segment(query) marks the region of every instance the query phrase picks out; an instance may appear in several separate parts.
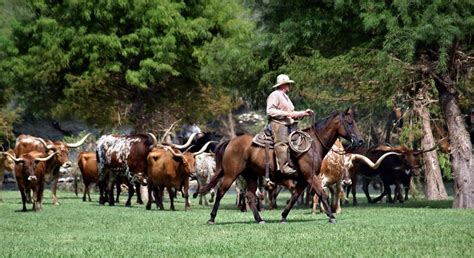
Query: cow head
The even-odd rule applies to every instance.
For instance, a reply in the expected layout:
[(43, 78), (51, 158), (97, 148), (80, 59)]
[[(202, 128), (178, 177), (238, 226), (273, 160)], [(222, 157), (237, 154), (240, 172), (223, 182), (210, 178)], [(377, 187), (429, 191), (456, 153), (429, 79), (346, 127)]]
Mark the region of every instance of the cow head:
[(28, 181), (30, 181), (34, 183), (37, 181), (37, 177), (35, 172), (38, 164), (41, 162), (45, 162), (49, 160), (54, 156), (55, 156), (55, 153), (50, 154), (46, 157), (40, 157), (45, 155), (43, 154), (45, 153), (34, 151), (26, 154), (24, 154), (19, 158), (17, 158), (7, 152), (6, 154), (10, 159), (14, 161), (17, 166), (20, 166), (22, 173), (26, 176), (27, 176)]
[(350, 172), (353, 166), (353, 164), (352, 159), (350, 155), (344, 155), (342, 156), (343, 166), (343, 174), (342, 183), (343, 187), (346, 186), (352, 185), (352, 182)]
[(59, 166), (60, 166), (62, 171), (69, 169), (72, 165), (72, 164), (69, 160), (69, 148), (76, 148), (82, 145), (90, 134), (85, 135), (82, 139), (75, 143), (68, 143), (61, 141), (57, 141), (53, 142), (51, 141), (46, 142), (46, 141), (40, 138), (34, 138), (38, 141), (42, 143), (48, 154), (55, 153), (54, 158), (55, 163)]
[(183, 153), (179, 151), (177, 152), (172, 148), (167, 146), (163, 147), (165, 148), (172, 153), (174, 157), (180, 160), (185, 172), (191, 177), (195, 177), (196, 173), (196, 163), (195, 156), (202, 154), (208, 147), (211, 143), (214, 143), (211, 141), (205, 144), (198, 152), (190, 152), (186, 151)]

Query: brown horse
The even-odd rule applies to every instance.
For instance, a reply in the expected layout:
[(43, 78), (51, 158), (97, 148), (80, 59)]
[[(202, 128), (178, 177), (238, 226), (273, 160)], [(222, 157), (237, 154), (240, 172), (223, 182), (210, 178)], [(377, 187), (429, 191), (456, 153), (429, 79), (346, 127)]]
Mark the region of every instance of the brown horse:
[[(294, 175), (288, 176), (276, 172), (276, 163), (273, 153), (270, 153), (270, 160), (272, 160), (270, 167), (270, 176), (273, 181), (277, 183), (281, 183), (289, 179), (293, 179), (297, 182), (293, 189), (289, 189), (293, 192), (291, 198), (282, 214), (282, 222), (286, 222), (287, 216), (302, 192), (309, 183), (317, 195), (321, 199), (330, 222), (335, 223), (336, 221), (330, 206), (328, 204), (328, 199), (327, 195), (323, 189), (320, 177), (318, 176), (322, 160), (338, 137), (342, 137), (352, 142), (349, 148), (360, 146), (363, 142), (353, 116), (352, 109), (348, 108), (345, 112), (336, 112), (319, 122), (304, 130), (312, 137), (311, 149), (298, 157), (293, 157), (292, 160), (298, 172)], [(265, 175), (264, 149), (253, 145), (251, 135), (242, 135), (224, 143), (219, 146), (216, 152), (216, 172), (208, 185), (201, 189), (201, 192), (205, 192), (216, 186), (220, 179), (223, 178), (217, 194), (215, 202), (208, 223), (214, 224), (221, 199), (232, 184), (239, 175), (243, 176), (247, 183), (247, 190), (246, 195), (255, 219), (258, 223), (265, 223), (262, 219), (257, 209), (256, 202), (257, 178)]]

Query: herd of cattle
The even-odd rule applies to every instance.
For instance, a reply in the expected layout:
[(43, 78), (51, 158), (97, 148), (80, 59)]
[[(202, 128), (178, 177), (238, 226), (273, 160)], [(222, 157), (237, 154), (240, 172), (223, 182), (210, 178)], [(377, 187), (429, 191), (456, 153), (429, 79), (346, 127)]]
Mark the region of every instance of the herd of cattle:
[[(153, 200), (159, 209), (163, 209), (163, 198), (165, 187), (169, 193), (170, 207), (174, 211), (174, 199), (179, 191), (184, 198), (186, 211), (190, 208), (189, 193), (190, 180), (196, 179), (198, 187), (193, 197), (200, 195), (200, 203), (208, 204), (205, 194), (199, 194), (199, 188), (208, 183), (216, 167), (213, 151), (217, 146), (219, 137), (212, 133), (193, 135), (182, 145), (175, 144), (168, 140), (170, 130), (158, 141), (154, 134), (124, 135), (105, 135), (99, 138), (95, 151), (81, 152), (78, 157), (78, 164), (84, 184), (83, 201), (90, 200), (90, 188), (93, 183), (98, 186), (100, 192), (99, 203), (113, 205), (119, 200), (114, 199), (114, 189), (116, 189), (116, 198), (120, 195), (121, 185), (125, 184), (128, 188), (128, 198), (125, 205), (129, 207), (136, 188), (140, 189), (140, 185), (146, 185), (148, 190), (148, 202), (145, 209), (151, 209)], [(370, 148), (358, 148), (352, 153), (343, 153), (343, 145), (338, 140), (323, 160), (320, 173), (323, 185), (331, 194), (332, 209), (338, 214), (341, 210), (341, 200), (346, 198), (343, 188), (347, 186), (347, 198), (352, 190), (353, 203), (357, 205), (356, 192), (357, 179), (362, 179), (362, 188), (369, 202), (378, 202), (386, 195), (389, 202), (407, 200), (411, 179), (416, 169), (420, 168), (420, 159), (422, 151), (410, 149), (404, 146), (377, 145)], [(68, 143), (61, 141), (53, 141), (23, 134), (18, 137), (14, 149), (0, 152), (0, 188), (3, 181), (5, 170), (14, 171), (23, 206), (21, 210), (26, 211), (26, 203), (32, 203), (34, 211), (43, 209), (43, 193), (45, 182), (52, 183), (52, 204), (59, 204), (56, 194), (57, 183), (62, 171), (69, 169), (72, 165), (69, 159), (69, 149), (81, 146), (90, 134), (75, 143)], [(379, 197), (371, 199), (368, 190), (369, 183), (377, 178), (381, 180), (383, 191)], [(268, 208), (275, 208), (277, 195), (281, 187), (267, 192)], [(237, 180), (237, 190), (244, 188), (243, 180)], [(143, 204), (140, 191), (136, 191), (138, 204)], [(313, 213), (318, 201), (316, 195), (313, 199)], [(391, 195), (391, 185), (395, 185), (395, 197)], [(244, 197), (238, 202), (245, 210)], [(214, 190), (210, 190), (211, 202), (214, 195)], [(264, 186), (257, 190), (264, 193)], [(390, 152), (398, 155), (387, 155)], [(366, 159), (361, 163), (359, 159)]]

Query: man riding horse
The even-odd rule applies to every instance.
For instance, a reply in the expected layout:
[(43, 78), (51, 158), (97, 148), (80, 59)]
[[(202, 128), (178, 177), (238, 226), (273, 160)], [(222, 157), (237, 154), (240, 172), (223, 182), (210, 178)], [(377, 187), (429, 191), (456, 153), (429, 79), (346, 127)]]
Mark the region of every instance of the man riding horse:
[(289, 153), (288, 149), (289, 145), (289, 139), (288, 137), (292, 130), (296, 130), (297, 124), (295, 120), (299, 120), (307, 116), (311, 116), (314, 112), (312, 110), (308, 109), (304, 111), (294, 111), (294, 106), (288, 95), (287, 95), (290, 89), (290, 85), (295, 83), (285, 74), (281, 74), (277, 76), (277, 83), (272, 87), (277, 89), (271, 93), (267, 99), (267, 104), (266, 109), (274, 140), (274, 149), (279, 169), (283, 174), (291, 175), (297, 172), (291, 165), (289, 161)]

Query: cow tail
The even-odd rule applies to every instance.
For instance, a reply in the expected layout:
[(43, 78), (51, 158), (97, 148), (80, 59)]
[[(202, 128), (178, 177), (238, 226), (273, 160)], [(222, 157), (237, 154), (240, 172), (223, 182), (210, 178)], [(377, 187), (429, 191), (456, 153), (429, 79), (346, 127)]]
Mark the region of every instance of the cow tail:
[(230, 142), (230, 140), (228, 140), (217, 146), (215, 154), (216, 170), (216, 171), (208, 184), (202, 187), (201, 187), (199, 192), (200, 194), (204, 194), (208, 192), (216, 186), (220, 180), (224, 175), (224, 171), (222, 165), (223, 156), (226, 148)]

